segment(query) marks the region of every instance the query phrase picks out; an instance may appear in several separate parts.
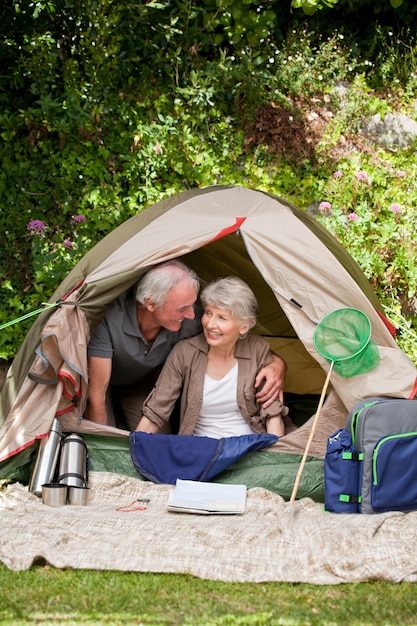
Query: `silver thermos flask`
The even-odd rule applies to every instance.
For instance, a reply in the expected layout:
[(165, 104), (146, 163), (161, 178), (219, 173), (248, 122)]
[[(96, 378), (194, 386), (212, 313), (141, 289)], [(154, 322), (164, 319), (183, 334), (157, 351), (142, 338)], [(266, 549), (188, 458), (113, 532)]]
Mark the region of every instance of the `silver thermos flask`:
[(41, 497), (42, 491), (42, 485), (53, 482), (54, 476), (59, 454), (61, 441), (61, 428), (59, 420), (55, 418), (48, 436), (42, 439), (39, 446), (38, 452), (29, 485), (29, 491)]
[(58, 482), (69, 486), (82, 487), (86, 487), (88, 480), (88, 460), (87, 447), (81, 436), (72, 432), (64, 438), (61, 447), (61, 453), (59, 469)]

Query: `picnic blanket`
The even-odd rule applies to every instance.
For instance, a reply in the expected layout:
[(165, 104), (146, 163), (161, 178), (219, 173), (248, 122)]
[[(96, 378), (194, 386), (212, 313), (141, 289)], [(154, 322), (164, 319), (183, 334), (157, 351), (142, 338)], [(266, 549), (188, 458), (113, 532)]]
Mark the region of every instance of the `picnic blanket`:
[[(249, 489), (245, 515), (201, 515), (166, 511), (168, 495), (173, 486), (159, 485), (112, 473), (92, 472), (90, 476), (90, 498), (88, 506), (49, 507), (18, 482), (0, 492), (0, 512), (2, 523), (2, 538), (0, 544), (0, 560), (9, 568), (16, 571), (30, 568), (35, 563), (47, 563), (57, 568), (71, 568), (168, 573), (187, 573), (200, 578), (233, 582), (250, 582), (281, 581), (320, 584), (336, 584), (378, 579), (390, 582), (417, 582), (417, 512), (403, 513), (393, 512), (376, 515), (341, 515), (326, 513), (321, 505), (306, 497), (291, 504), (272, 492), (261, 488)], [(136, 499), (150, 499), (146, 504), (137, 503)]]

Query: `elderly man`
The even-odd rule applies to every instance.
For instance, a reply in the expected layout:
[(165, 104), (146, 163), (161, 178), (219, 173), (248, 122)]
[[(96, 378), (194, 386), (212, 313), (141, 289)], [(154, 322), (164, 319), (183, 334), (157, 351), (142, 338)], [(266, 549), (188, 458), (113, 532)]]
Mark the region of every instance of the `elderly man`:
[[(194, 336), (201, 332), (201, 311), (195, 304), (199, 289), (198, 275), (180, 261), (172, 260), (155, 267), (145, 274), (134, 289), (130, 290), (117, 299), (100, 324), (90, 341), (88, 348), (89, 392), (86, 417), (94, 422), (122, 426), (133, 432), (141, 417), (142, 402), (150, 391), (170, 351), (178, 341)], [(268, 406), (278, 397), (282, 398), (282, 392), (286, 369), (285, 362), (274, 354), (272, 363), (260, 371), (255, 381), (256, 389), (264, 382), (257, 396), (258, 401)]]

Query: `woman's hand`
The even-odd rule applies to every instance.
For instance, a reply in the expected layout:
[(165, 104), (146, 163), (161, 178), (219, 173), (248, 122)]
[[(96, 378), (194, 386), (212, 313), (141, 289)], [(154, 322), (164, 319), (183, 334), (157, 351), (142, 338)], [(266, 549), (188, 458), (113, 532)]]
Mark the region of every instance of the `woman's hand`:
[(156, 434), (159, 432), (160, 428), (145, 416), (142, 416), (141, 420), (140, 420), (138, 425), (136, 428), (136, 432), (144, 432), (150, 434)]

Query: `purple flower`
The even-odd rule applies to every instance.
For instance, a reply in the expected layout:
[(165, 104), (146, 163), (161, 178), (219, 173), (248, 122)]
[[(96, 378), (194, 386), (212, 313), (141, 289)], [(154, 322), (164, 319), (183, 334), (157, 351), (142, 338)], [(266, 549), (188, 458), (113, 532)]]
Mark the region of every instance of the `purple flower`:
[(42, 233), (46, 230), (46, 225), (40, 220), (30, 220), (27, 225), (27, 231), (31, 232), (32, 234), (35, 233)]
[(331, 211), (332, 206), (330, 202), (324, 201), (319, 204), (319, 211), (323, 212), (327, 211)]
[(401, 207), (399, 204), (395, 203), (394, 203), (389, 206), (389, 210), (393, 213), (397, 214), (401, 213)]
[(401, 170), (400, 169), (397, 173), (397, 177), (400, 178), (405, 178), (406, 174), (406, 172)]
[(365, 171), (361, 171), (356, 174), (356, 179), (360, 182), (369, 183), (369, 179), (368, 175)]
[(359, 217), (357, 213), (355, 212), (351, 212), (350, 214), (349, 212), (348, 219), (351, 221), (356, 221)]
[(343, 176), (343, 172), (339, 170), (338, 170), (334, 172), (333, 176), (338, 179), (341, 179)]
[(71, 225), (76, 225), (74, 224), (82, 223), (86, 222), (86, 217), (83, 215), (75, 215), (77, 216), (72, 216), (70, 221), (71, 223)]
[(74, 244), (69, 238), (65, 238), (63, 242), (64, 247), (72, 249), (73, 247), (74, 249)]

